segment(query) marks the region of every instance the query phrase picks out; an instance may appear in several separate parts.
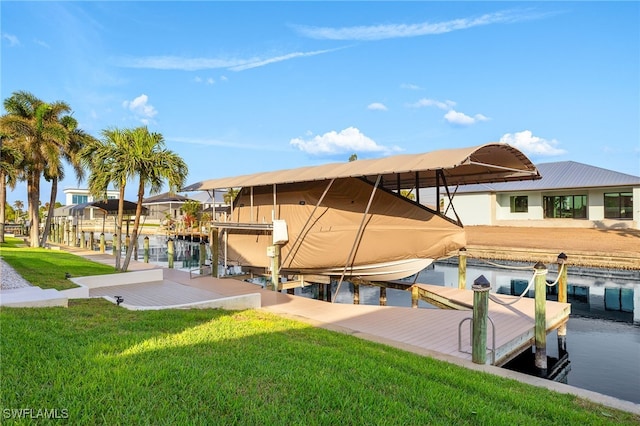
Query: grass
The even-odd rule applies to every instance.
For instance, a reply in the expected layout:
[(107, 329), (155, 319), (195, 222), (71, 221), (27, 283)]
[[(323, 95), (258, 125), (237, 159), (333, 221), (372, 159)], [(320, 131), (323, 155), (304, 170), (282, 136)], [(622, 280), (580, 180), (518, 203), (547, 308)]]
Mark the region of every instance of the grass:
[(101, 299), (71, 301), (69, 308), (3, 309), (0, 313), (0, 353), (2, 364), (1, 413), (17, 408), (64, 410), (71, 424), (312, 424), (434, 424), (549, 425), (638, 424), (640, 418), (590, 403), (572, 396), (559, 394), (488, 374), (471, 371), (449, 364), (350, 336), (313, 327), (256, 310), (237, 312), (214, 310), (128, 311)]
[[(564, 395), (492, 375), (469, 370), (443, 362), (255, 310), (244, 311), (196, 310), (128, 311), (102, 299), (72, 300), (68, 308), (5, 308), (0, 311), (0, 416), (2, 424), (32, 424), (44, 409), (62, 416), (71, 424), (197, 424), (334, 425), (338, 424), (501, 425), (525, 424), (604, 425), (640, 424), (640, 417), (597, 405), (570, 395)], [(0, 248), (15, 259), (38, 251), (14, 246), (12, 240)], [(52, 264), (65, 253), (42, 250)], [(46, 263), (32, 273), (46, 276), (50, 265)]]
[(41, 248), (34, 248), (24, 247), (23, 240), (13, 237), (5, 237), (5, 243), (0, 243), (0, 257), (17, 271), (22, 277), (33, 285), (44, 289), (51, 288), (62, 290), (77, 287), (71, 281), (67, 280), (65, 274), (69, 273), (73, 276), (84, 276), (108, 274), (117, 272), (112, 266), (97, 263), (69, 253)]

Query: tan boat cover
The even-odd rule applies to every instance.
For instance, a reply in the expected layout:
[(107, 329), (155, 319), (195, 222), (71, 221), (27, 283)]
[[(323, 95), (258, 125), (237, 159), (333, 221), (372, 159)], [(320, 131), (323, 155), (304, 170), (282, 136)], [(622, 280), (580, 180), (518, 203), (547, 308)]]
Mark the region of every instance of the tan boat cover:
[(490, 143), (484, 145), (465, 148), (447, 149), (418, 154), (406, 154), (375, 159), (361, 160), (312, 166), (201, 181), (185, 187), (183, 191), (193, 191), (268, 185), (312, 181), (319, 181), (336, 178), (357, 177), (364, 177), (371, 181), (375, 181), (378, 175), (382, 176), (382, 186), (391, 190), (444, 186), (444, 182), (438, 180), (437, 172), (442, 172), (448, 186), (508, 181), (541, 179), (537, 169), (525, 155), (517, 149), (504, 143)]
[[(335, 180), (318, 208), (314, 209), (330, 181), (321, 181), (278, 185), (274, 212), (274, 197), (272, 186), (253, 188), (253, 206), (251, 202), (250, 188), (244, 188), (237, 197), (230, 221), (240, 223), (272, 223), (272, 217), (286, 220), (289, 241), (281, 247), (281, 268), (292, 270), (344, 267), (348, 262), (353, 266), (415, 258), (440, 258), (465, 246), (465, 234), (462, 228), (432, 211), (392, 192), (377, 188), (368, 213), (364, 216), (374, 185), (357, 178), (345, 178)], [(248, 231), (230, 230), (228, 237), (228, 259), (244, 266), (268, 267), (267, 247), (273, 244), (270, 231)], [(362, 222), (363, 226), (360, 239), (357, 233)]]

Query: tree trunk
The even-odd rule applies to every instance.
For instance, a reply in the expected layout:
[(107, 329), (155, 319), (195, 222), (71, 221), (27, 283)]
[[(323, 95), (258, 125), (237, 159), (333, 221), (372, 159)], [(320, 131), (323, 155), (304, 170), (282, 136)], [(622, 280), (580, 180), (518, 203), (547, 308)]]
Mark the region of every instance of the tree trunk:
[[(116, 225), (116, 240), (113, 244), (113, 251), (117, 250), (118, 254), (114, 253), (115, 257), (115, 266), (116, 270), (121, 270), (120, 266), (121, 262), (120, 253), (121, 249), (122, 235), (122, 227), (124, 211), (124, 201), (125, 185), (121, 184), (119, 191), (119, 196), (118, 215)], [(124, 268), (123, 271), (127, 271)]]
[(29, 235), (30, 247), (39, 247), (39, 227), (40, 223), (39, 212), (40, 178), (40, 174), (31, 171), (29, 174), (27, 179), (28, 213), (30, 224)]
[(126, 271), (130, 262), (131, 256), (133, 251), (133, 247), (137, 244), (138, 232), (139, 224), (142, 211), (142, 205), (144, 193), (144, 183), (142, 179), (141, 179), (139, 184), (137, 204), (136, 207), (136, 211), (133, 229), (131, 237), (131, 242), (127, 248), (127, 250), (122, 270)]
[(5, 226), (4, 226), (6, 218), (6, 178), (5, 173), (0, 173), (0, 244), (5, 242), (4, 234)]
[(50, 199), (48, 212), (46, 220), (41, 238), (40, 245), (41, 247), (45, 247), (47, 238), (49, 234), (52, 220), (54, 213), (55, 205), (55, 201), (57, 197), (57, 192), (58, 180), (57, 176), (52, 178), (52, 183)]

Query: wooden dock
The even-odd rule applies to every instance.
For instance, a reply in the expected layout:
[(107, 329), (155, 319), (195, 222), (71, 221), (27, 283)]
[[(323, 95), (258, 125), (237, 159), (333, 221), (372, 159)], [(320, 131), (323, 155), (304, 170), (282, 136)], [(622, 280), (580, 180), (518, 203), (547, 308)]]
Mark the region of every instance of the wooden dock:
[[(421, 298), (432, 303), (450, 309), (432, 309), (331, 303), (264, 289), (254, 284), (234, 279), (222, 279), (205, 276), (191, 278), (189, 272), (164, 268), (164, 280), (207, 291), (201, 294), (207, 297), (228, 297), (260, 293), (262, 309), (281, 315), (299, 319), (315, 325), (338, 330), (354, 335), (401, 346), (409, 346), (427, 353), (442, 354), (459, 359), (471, 360), (470, 322), (466, 322), (460, 327), (461, 322), (472, 316), (473, 291), (425, 284), (417, 284)], [(532, 346), (534, 341), (534, 299), (523, 298), (508, 306), (489, 300), (489, 316), (495, 325), (495, 365), (501, 366), (518, 354)], [(569, 320), (570, 304), (546, 301), (546, 322), (547, 334)], [(167, 295), (159, 286), (153, 296), (154, 302), (139, 301), (140, 304), (159, 304), (163, 298), (172, 304), (176, 303), (175, 288), (166, 286)], [(85, 251), (83, 255), (98, 262), (114, 264), (114, 257)], [(155, 267), (154, 265), (132, 261), (131, 269), (136, 270)], [(493, 329), (489, 324), (487, 349), (492, 349)], [(514, 300), (515, 296), (491, 295), (508, 303)], [(133, 294), (128, 294), (127, 301), (135, 300)], [(492, 356), (488, 353), (487, 360), (491, 362)]]

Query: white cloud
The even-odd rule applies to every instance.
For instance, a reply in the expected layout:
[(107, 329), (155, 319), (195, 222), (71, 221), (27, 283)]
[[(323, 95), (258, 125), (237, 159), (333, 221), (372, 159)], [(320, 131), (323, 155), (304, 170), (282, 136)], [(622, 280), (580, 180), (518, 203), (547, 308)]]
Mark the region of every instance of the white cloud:
[(476, 114), (472, 116), (457, 111), (452, 108), (456, 105), (456, 102), (450, 100), (442, 101), (427, 98), (423, 98), (418, 101), (408, 106), (414, 108), (431, 107), (435, 107), (442, 110), (447, 111), (443, 117), (450, 124), (458, 126), (467, 126), (475, 124), (482, 121), (487, 121), (490, 119), (482, 114)]
[(451, 109), (446, 113), (444, 117), (446, 121), (452, 124), (462, 126), (468, 126), (476, 123), (481, 121), (485, 121), (489, 120), (487, 117), (481, 114), (477, 114), (472, 117), (460, 112)]
[(432, 99), (423, 98), (413, 104), (409, 105), (411, 107), (417, 108), (433, 106), (443, 110), (448, 110), (453, 109), (451, 108), (457, 104), (453, 101), (447, 100), (443, 102)]
[(50, 48), (50, 47), (47, 43), (43, 41), (38, 39), (34, 39), (34, 43), (35, 43), (41, 46), (46, 48)]
[(156, 115), (157, 115), (157, 111), (152, 105), (148, 103), (148, 95), (143, 94), (131, 101), (124, 101), (122, 105), (127, 109), (134, 113), (134, 114), (138, 120), (145, 124), (149, 124), (150, 120)]
[(378, 144), (354, 127), (349, 127), (339, 132), (333, 131), (328, 132), (322, 135), (318, 135), (308, 140), (300, 138), (295, 138), (290, 141), (290, 144), (304, 152), (314, 155), (330, 155), (343, 153), (364, 152), (378, 152), (387, 153), (401, 150), (397, 147), (389, 148)]
[(160, 69), (165, 70), (174, 70), (195, 71), (209, 69), (226, 69), (234, 71), (241, 71), (264, 66), (270, 64), (297, 58), (313, 56), (340, 50), (341, 48), (305, 52), (295, 52), (271, 57), (233, 58), (188, 58), (173, 56), (159, 56), (132, 58), (122, 58), (117, 60), (117, 65), (128, 68)]
[(441, 34), (474, 27), (495, 24), (510, 23), (539, 18), (542, 14), (521, 13), (517, 11), (507, 11), (486, 14), (478, 17), (463, 18), (434, 23), (426, 22), (414, 24), (388, 24), (335, 28), (329, 27), (293, 26), (299, 33), (305, 36), (316, 39), (345, 40), (361, 40), (365, 41), (412, 37)]
[(2, 33), (2, 39), (4, 39), (8, 40), (10, 46), (17, 46), (21, 44), (17, 36), (10, 34), (6, 33)]
[(402, 83), (400, 87), (403, 89), (412, 90), (421, 90), (422, 88), (417, 85), (413, 84)]
[(381, 103), (375, 102), (376, 103), (372, 103), (367, 106), (367, 109), (372, 110), (385, 111), (389, 110), (388, 109), (385, 105)]
[(507, 133), (500, 138), (500, 142), (511, 145), (520, 150), (527, 155), (532, 154), (547, 156), (560, 155), (566, 153), (566, 151), (562, 149), (556, 148), (558, 141), (554, 139), (548, 140), (533, 135), (530, 130), (524, 130), (524, 131), (513, 133)]
[(216, 81), (212, 78), (207, 78), (206, 83), (206, 84), (211, 85), (213, 85), (215, 82)]

